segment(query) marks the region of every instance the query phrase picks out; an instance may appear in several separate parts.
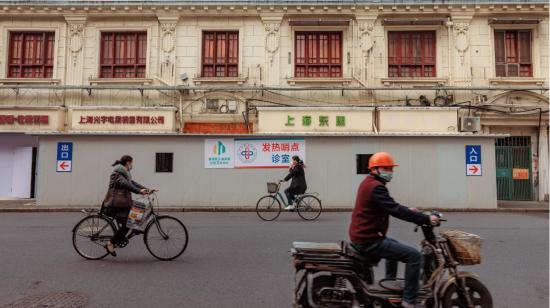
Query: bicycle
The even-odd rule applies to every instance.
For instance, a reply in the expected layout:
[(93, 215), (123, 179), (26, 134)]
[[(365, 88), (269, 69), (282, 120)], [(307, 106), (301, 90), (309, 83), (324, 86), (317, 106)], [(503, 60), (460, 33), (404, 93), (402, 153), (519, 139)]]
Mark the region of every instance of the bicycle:
[[(155, 207), (159, 208), (157, 195), (153, 192), (144, 197), (145, 202), (151, 211), (148, 217), (148, 221), (142, 222), (147, 224), (143, 231), (131, 229), (131, 231), (126, 237), (126, 242), (117, 246), (122, 248), (126, 246), (131, 238), (137, 235), (143, 234), (144, 242), (149, 253), (156, 258), (163, 261), (172, 260), (180, 256), (186, 250), (188, 243), (188, 233), (184, 224), (178, 219), (172, 216), (166, 215), (160, 215), (155, 211)], [(72, 229), (73, 234), (72, 239), (73, 246), (77, 253), (85, 259), (94, 260), (98, 260), (102, 259), (108, 255), (105, 245), (114, 235), (121, 226), (117, 223), (115, 219), (105, 214), (103, 205), (100, 210), (83, 211), (87, 216), (80, 220)]]
[[(267, 182), (268, 195), (263, 196), (257, 201), (256, 210), (257, 215), (264, 221), (272, 221), (279, 217), (282, 210), (281, 207), (281, 201), (286, 208), (288, 205), (280, 192), (281, 180), (277, 183)], [(295, 203), (296, 205), (295, 210), (302, 219), (311, 221), (316, 219), (320, 216), (322, 209), (321, 201), (318, 197), (311, 193), (296, 195)]]

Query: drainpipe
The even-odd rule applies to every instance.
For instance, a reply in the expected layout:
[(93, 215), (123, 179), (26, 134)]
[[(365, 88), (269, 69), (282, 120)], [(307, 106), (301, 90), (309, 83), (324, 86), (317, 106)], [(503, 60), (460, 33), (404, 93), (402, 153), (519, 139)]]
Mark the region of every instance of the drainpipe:
[(539, 199), (540, 189), (540, 184), (539, 186), (540, 180), (540, 134), (541, 130), (542, 114), (542, 108), (538, 108), (539, 110), (539, 117), (537, 129), (537, 133), (536, 140), (537, 144), (536, 148), (537, 166), (536, 180), (535, 185), (537, 194), (536, 199), (537, 200)]

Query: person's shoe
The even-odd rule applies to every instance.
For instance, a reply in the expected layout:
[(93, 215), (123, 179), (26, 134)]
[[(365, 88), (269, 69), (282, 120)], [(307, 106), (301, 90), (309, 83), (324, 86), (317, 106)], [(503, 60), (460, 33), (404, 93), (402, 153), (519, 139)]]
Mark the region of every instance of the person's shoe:
[(117, 255), (117, 254), (114, 248), (114, 245), (111, 244), (111, 245), (108, 244), (104, 246), (106, 250), (111, 256), (116, 257)]
[(287, 206), (286, 205), (285, 210), (287, 210), (291, 211), (295, 209), (295, 206), (292, 204), (291, 204)]

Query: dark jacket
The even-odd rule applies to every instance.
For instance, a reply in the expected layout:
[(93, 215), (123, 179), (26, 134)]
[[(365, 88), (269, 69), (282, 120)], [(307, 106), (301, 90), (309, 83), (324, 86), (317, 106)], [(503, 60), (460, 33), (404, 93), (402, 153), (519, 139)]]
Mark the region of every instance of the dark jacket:
[(419, 225), (430, 223), (430, 216), (412, 210), (405, 206), (399, 204), (390, 196), (384, 180), (374, 175), (368, 175), (360, 185), (358, 190), (355, 207), (352, 213), (352, 218), (349, 230), (349, 234), (351, 242), (357, 244), (367, 244), (385, 237), (389, 226), (389, 215)]
[(289, 190), (294, 194), (303, 194), (307, 190), (307, 186), (305, 178), (304, 166), (303, 163), (299, 163), (294, 166), (295, 167), (290, 168), (290, 172), (289, 173), (284, 179), (284, 181), (288, 181), (288, 180), (292, 179), (292, 181), (289, 187)]
[(133, 204), (132, 197), (131, 193), (139, 194), (141, 189), (145, 189), (145, 187), (131, 179), (131, 174), (121, 165), (117, 165), (110, 176), (109, 185), (107, 193), (104, 200), (104, 206), (110, 207), (121, 208), (130, 208)]

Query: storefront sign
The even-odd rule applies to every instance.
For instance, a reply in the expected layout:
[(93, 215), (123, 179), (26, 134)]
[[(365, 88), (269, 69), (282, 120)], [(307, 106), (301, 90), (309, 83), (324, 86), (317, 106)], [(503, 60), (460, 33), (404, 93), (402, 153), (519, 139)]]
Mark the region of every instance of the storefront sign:
[(368, 107), (268, 107), (258, 107), (258, 132), (352, 132), (372, 132), (372, 121), (374, 108)]
[(205, 139), (205, 168), (234, 168), (234, 139)]
[(15, 124), (24, 125), (49, 125), (49, 115), (28, 115), (23, 114), (19, 115), (4, 115), (0, 114), (0, 125), (11, 125)]
[(88, 125), (101, 124), (122, 124), (129, 125), (140, 124), (163, 125), (165, 120), (164, 116), (157, 116), (159, 117), (151, 116), (137, 116), (133, 115), (119, 116), (112, 116), (102, 115), (100, 116), (80, 116), (80, 120), (78, 124)]
[(513, 172), (513, 179), (516, 180), (529, 180), (530, 176), (529, 171), (529, 169), (526, 169), (514, 168), (512, 174)]
[(56, 172), (72, 172), (72, 163), (73, 143), (71, 142), (59, 142), (57, 148), (57, 155)]
[(291, 163), (292, 156), (296, 155), (305, 161), (306, 150), (304, 139), (237, 139), (235, 142), (235, 168), (288, 168)]
[(481, 148), (481, 145), (466, 145), (466, 176), (481, 176), (482, 174)]
[(8, 106), (2, 106), (0, 109), (0, 131), (22, 132), (33, 131), (60, 131), (64, 129), (65, 109), (57, 107), (30, 107)]
[(83, 107), (81, 108), (73, 108), (69, 109), (70, 126), (70, 131), (175, 131), (175, 108), (136, 108), (90, 107)]

